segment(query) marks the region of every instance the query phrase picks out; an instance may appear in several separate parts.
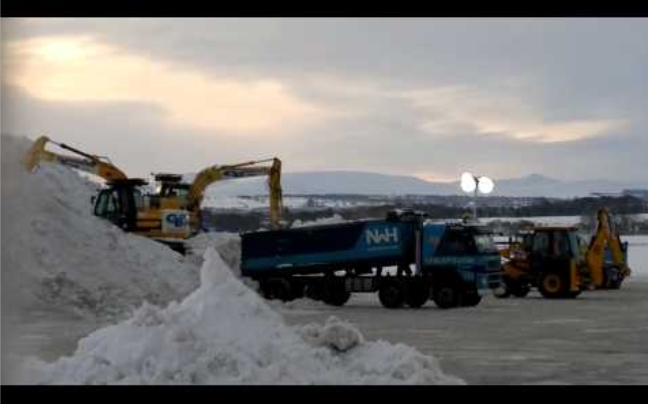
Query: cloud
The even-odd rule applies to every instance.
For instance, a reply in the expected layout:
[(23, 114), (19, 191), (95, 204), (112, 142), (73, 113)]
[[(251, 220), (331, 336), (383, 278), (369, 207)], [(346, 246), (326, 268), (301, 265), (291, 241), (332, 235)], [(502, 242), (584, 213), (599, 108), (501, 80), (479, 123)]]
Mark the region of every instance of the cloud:
[(418, 108), (432, 115), (432, 119), (427, 119), (419, 125), (420, 129), (426, 132), (440, 136), (449, 136), (460, 133), (492, 134), (509, 137), (515, 140), (544, 143), (565, 142), (579, 140), (612, 133), (628, 124), (624, 120), (604, 117), (586, 118), (573, 117), (572, 119), (560, 121), (548, 121), (544, 119), (544, 109), (533, 96), (521, 94), (523, 89), (516, 89), (520, 94), (511, 93), (511, 89), (499, 92), (482, 90), (478, 87), (457, 86), (414, 90), (405, 92), (403, 96), (408, 99)]
[(600, 112), (598, 116), (591, 113), (572, 113), (569, 119), (546, 115), (547, 107), (528, 90), (529, 84), (524, 80), (512, 77), (501, 80), (501, 85), (495, 90), (478, 86), (449, 86), (429, 84), (425, 87), (413, 89), (398, 87), (391, 83), (365, 79), (354, 80), (320, 75), (300, 83), (302, 94), (322, 102), (345, 106), (345, 119), (365, 120), (388, 114), (393, 123), (400, 120), (404, 127), (414, 127), (439, 139), (468, 134), (497, 136), (519, 141), (538, 143), (568, 142), (612, 134), (626, 127), (628, 122), (616, 114)]
[[(233, 162), (279, 154), (287, 170), (344, 169), (455, 177), (465, 169), (498, 178), (536, 173), (565, 178), (645, 178), (645, 110), (648, 103), (648, 45), (648, 24), (642, 19), (355, 19), (108, 19), (8, 19), (2, 23), (4, 81), (19, 63), (37, 56), (23, 54), (8, 61), (8, 44), (45, 38), (85, 38), (86, 65), (108, 78), (78, 75), (85, 91), (53, 59), (43, 64), (73, 84), (63, 87), (68, 100), (22, 92), (30, 101), (18, 115), (19, 104), (7, 97), (3, 83), (3, 129), (6, 103), (11, 108), (14, 127), (53, 130), (52, 137), (111, 155), (143, 171), (153, 162), (189, 171), (208, 162)], [(31, 60), (34, 83), (49, 72)], [(134, 147), (126, 152), (109, 139), (116, 134)], [(74, 59), (76, 51), (61, 51), (62, 58)], [(121, 97), (105, 97), (106, 87)], [(106, 47), (93, 53), (93, 45)], [(27, 91), (28, 81), (20, 89)]]
[(170, 62), (150, 59), (125, 52), (118, 48), (95, 40), (88, 36), (47, 36), (16, 41), (7, 45), (7, 72), (2, 76), (7, 83), (22, 88), (32, 96), (46, 101), (67, 102), (133, 102), (152, 103), (166, 110), (167, 123), (177, 128), (191, 128), (202, 131), (217, 130), (232, 132), (237, 135), (266, 133), (283, 134), (323, 122), (330, 113), (328, 109), (298, 98), (281, 81), (270, 78), (243, 81), (226, 77), (214, 77), (196, 69), (179, 68)]

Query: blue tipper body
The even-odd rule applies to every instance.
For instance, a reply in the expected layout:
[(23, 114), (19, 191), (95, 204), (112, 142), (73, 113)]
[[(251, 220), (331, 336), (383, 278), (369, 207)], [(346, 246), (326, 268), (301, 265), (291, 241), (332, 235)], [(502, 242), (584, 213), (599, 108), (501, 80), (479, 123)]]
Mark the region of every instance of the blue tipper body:
[(361, 263), (379, 263), (383, 265), (394, 265), (403, 261), (413, 246), (414, 224), (408, 223), (380, 220), (348, 223), (264, 232), (246, 233), (242, 234), (242, 271), (245, 276), (278, 269), (295, 268), (305, 269), (326, 265), (344, 264), (348, 262)]

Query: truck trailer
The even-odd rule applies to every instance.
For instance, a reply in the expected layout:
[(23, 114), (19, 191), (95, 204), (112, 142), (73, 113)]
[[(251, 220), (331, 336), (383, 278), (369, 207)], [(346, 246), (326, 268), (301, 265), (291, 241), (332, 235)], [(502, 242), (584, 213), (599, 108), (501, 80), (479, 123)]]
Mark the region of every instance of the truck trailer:
[(389, 309), (405, 306), (418, 309), (431, 299), (441, 308), (478, 305), (483, 295), (501, 285), (501, 259), (492, 237), (480, 225), (464, 223), (439, 223), (428, 220), (424, 213), (395, 211), (389, 213), (385, 220), (364, 220), (338, 224), (253, 232), (241, 234), (242, 243), (241, 266), (242, 275), (259, 282), (261, 294), (267, 298), (287, 301), (303, 297), (319, 300), (331, 305), (343, 306), (354, 292), (377, 293), (381, 304)]

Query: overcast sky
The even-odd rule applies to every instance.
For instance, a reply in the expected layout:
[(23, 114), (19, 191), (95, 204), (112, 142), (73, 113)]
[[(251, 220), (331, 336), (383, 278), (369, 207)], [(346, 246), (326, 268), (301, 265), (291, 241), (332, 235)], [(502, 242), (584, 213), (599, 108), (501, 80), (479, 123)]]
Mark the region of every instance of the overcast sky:
[(355, 170), (412, 175), (431, 180), (456, 180), (465, 169), (499, 178), (537, 173), (564, 179), (620, 179), (648, 183), (648, 37), (648, 19), (226, 19), (2, 19), (2, 132), (34, 137), (42, 134), (96, 154), (106, 155), (131, 176), (146, 176), (153, 171), (192, 172), (212, 164), (225, 164), (275, 156), (282, 158), (285, 171)]

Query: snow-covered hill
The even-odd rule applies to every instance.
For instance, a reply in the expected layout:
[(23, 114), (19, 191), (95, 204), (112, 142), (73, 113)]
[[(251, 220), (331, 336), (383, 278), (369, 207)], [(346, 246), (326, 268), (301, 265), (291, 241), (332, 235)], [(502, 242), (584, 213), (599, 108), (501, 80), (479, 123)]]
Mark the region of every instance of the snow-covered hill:
[(606, 193), (618, 193), (626, 189), (639, 188), (648, 189), (648, 183), (639, 183), (619, 181), (601, 180), (588, 180), (570, 181), (560, 180), (536, 174), (532, 174), (524, 177), (507, 179), (496, 181), (496, 188), (492, 195), (512, 196), (552, 197), (564, 198), (590, 196), (590, 194), (595, 192)]

